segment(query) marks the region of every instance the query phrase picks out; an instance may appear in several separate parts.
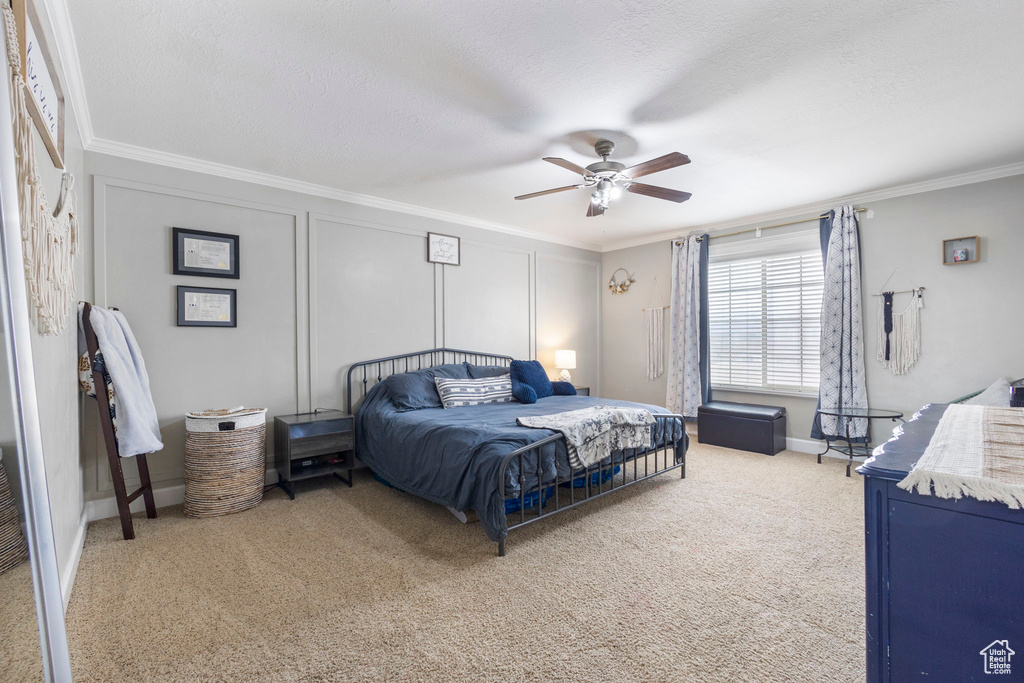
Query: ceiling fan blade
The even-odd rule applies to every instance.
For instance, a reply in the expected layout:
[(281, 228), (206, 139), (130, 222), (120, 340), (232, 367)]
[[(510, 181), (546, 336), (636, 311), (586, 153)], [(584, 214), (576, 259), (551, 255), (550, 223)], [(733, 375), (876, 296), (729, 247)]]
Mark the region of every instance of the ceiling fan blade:
[(594, 176), (594, 173), (581, 166), (562, 158), (552, 157), (545, 157), (543, 160), (561, 167), (586, 177), (590, 177)]
[(663, 156), (635, 165), (624, 170), (622, 173), (631, 178), (636, 178), (690, 163), (689, 157), (676, 151)]
[(692, 196), (691, 193), (639, 183), (632, 183), (626, 189), (630, 192), (638, 194), (680, 203), (687, 200)]
[(586, 216), (589, 217), (603, 215), (605, 210), (598, 204), (590, 202), (588, 206), (588, 210)]
[(577, 185), (574, 185), (557, 188), (516, 196), (515, 199), (518, 200), (526, 199), (551, 194), (583, 187), (582, 183)]

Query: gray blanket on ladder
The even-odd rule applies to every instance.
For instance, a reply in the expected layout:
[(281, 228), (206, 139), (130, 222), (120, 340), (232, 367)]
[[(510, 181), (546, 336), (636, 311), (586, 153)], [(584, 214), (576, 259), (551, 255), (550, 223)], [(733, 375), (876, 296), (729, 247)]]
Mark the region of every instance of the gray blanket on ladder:
[(570, 465), (576, 469), (583, 469), (601, 461), (615, 451), (627, 449), (640, 449), (649, 447), (651, 442), (651, 427), (656, 421), (649, 410), (638, 408), (626, 408), (601, 405), (583, 409), (548, 415), (517, 418), (517, 423), (524, 427), (552, 430), (561, 433), (565, 438)]
[[(148, 375), (139, 346), (127, 321), (121, 312), (92, 306), (89, 320), (97, 338), (98, 351), (112, 384), (115, 401), (111, 416), (114, 426), (119, 455), (125, 457), (157, 451), (163, 447), (158, 419), (150, 390)], [(84, 304), (79, 304), (79, 354), (85, 354), (85, 360), (79, 363), (80, 374), (84, 372), (83, 385), (91, 380), (91, 369), (88, 362), (87, 347), (82, 320)]]

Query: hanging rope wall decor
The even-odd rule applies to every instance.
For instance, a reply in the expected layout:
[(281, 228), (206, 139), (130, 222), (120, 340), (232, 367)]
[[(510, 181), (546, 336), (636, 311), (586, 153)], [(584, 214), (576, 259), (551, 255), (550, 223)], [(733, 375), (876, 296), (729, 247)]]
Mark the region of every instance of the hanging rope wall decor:
[[(645, 315), (647, 342), (647, 380), (652, 381), (660, 377), (664, 372), (664, 310), (670, 307), (664, 305), (660, 287), (655, 276), (647, 307), (642, 310)], [(651, 306), (655, 291), (660, 299), (657, 306)]]
[(6, 38), (16, 162), (16, 174), (18, 183), (25, 271), (33, 315), (39, 332), (44, 335), (58, 335), (63, 331), (76, 297), (76, 287), (73, 262), (79, 248), (73, 176), (65, 170), (56, 216), (50, 208), (37, 166), (32, 127), (26, 104), (26, 87), (21, 72), (21, 61), (14, 15), (11, 8), (5, 4), (3, 11)]
[(907, 374), (919, 359), (921, 354), (921, 320), (920, 309), (924, 307), (922, 287), (911, 290), (912, 298), (905, 310), (896, 314), (893, 309), (893, 299), (895, 292), (890, 291), (882, 292), (879, 300), (878, 327), (879, 331), (878, 350), (878, 359), (884, 368), (888, 369), (895, 375)]
[[(627, 292), (631, 284), (635, 283), (635, 279), (625, 268), (619, 268), (613, 272), (608, 284), (609, 290), (614, 294)], [(617, 273), (621, 271), (621, 272), (625, 273), (625, 278), (620, 281), (616, 279)]]

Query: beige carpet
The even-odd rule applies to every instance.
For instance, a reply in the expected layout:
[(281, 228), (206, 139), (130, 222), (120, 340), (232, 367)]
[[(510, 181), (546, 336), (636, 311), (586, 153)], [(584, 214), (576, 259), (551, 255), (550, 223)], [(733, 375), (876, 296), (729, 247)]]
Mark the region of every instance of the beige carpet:
[(790, 452), (771, 457), (694, 445), (688, 457), (688, 479), (669, 474), (511, 534), (507, 556), (499, 559), (478, 524), (461, 525), (443, 508), (386, 488), (363, 475), (352, 490), (329, 478), (301, 485), (294, 503), (276, 489), (253, 511), (209, 520), (186, 519), (178, 507), (161, 510), (159, 520), (136, 517), (137, 540), (123, 542), (116, 519), (94, 523), (89, 530), (67, 618), (76, 681), (583, 681), (863, 681), (864, 674), (862, 480), (845, 477), (843, 462)]
[(42, 658), (37, 616), (35, 607), (30, 564), (27, 560), (0, 575), (0, 681), (24, 683), (43, 680)]

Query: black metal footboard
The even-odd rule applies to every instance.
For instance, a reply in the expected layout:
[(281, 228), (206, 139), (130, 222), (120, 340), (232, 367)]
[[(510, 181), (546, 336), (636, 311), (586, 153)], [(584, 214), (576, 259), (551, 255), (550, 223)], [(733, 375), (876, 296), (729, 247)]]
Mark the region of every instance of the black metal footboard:
[[(670, 441), (667, 436), (674, 430), (664, 420), (679, 420), (681, 430), (683, 417), (672, 414), (653, 414), (658, 423), (653, 430), (663, 435), (655, 448), (648, 448), (617, 460), (613, 458), (583, 470), (574, 470), (566, 476), (559, 475), (556, 461), (555, 476), (544, 478), (543, 447), (564, 439), (564, 435), (556, 434), (511, 452), (504, 457), (498, 471), (498, 489), (503, 503), (509, 497), (506, 490), (509, 468), (518, 465), (519, 510), (506, 515), (507, 527), (509, 531), (573, 508), (622, 488), (626, 487), (678, 468), (685, 479), (685, 432), (678, 440)], [(506, 549), (505, 540), (498, 542), (498, 555), (504, 557)], [(621, 468), (618, 474), (614, 471), (617, 465)], [(583, 486), (576, 485), (582, 477)], [(528, 477), (529, 468), (535, 469)]]

